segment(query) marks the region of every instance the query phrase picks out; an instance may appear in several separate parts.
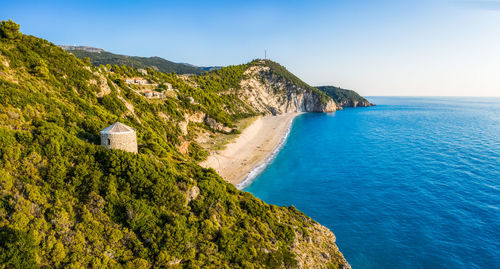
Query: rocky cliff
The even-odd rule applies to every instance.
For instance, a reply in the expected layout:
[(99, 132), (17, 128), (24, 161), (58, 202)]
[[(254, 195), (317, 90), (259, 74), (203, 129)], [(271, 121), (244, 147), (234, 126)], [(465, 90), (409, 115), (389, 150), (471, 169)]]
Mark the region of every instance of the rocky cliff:
[(315, 87), (329, 96), (341, 107), (363, 107), (374, 106), (374, 105), (354, 91), (340, 88), (333, 86), (319, 86)]
[(319, 92), (308, 89), (295, 84), (291, 81), (278, 74), (270, 67), (266, 65), (264, 61), (262, 61), (256, 65), (249, 67), (244, 74), (244, 79), (240, 82), (241, 88), (238, 96), (249, 104), (259, 112), (266, 114), (270, 113), (274, 115), (291, 112), (332, 112), (337, 110), (337, 106), (333, 99), (327, 98)]
[(375, 105), (366, 100), (366, 101), (347, 100), (346, 100), (344, 100), (337, 103), (339, 106), (343, 108), (348, 107), (364, 107), (375, 106)]
[(332, 243), (336, 241), (335, 235), (327, 228), (319, 224), (316, 223), (306, 229), (307, 233), (296, 234), (294, 244), (292, 248), (292, 252), (295, 253), (298, 264), (297, 268), (327, 268), (350, 269), (351, 267), (341, 253), (336, 245)]

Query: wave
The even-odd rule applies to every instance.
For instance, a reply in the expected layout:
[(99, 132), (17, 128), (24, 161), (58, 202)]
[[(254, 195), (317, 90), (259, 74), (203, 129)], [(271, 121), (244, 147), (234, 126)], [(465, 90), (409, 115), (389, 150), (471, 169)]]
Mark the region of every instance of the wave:
[(270, 155), (260, 164), (250, 171), (247, 177), (239, 183), (235, 187), (240, 190), (244, 189), (252, 184), (255, 179), (265, 170), (270, 163), (274, 160), (285, 144), (291, 131), (292, 126), (293, 122), (294, 119), (292, 119), (286, 131), (283, 135), (279, 143)]

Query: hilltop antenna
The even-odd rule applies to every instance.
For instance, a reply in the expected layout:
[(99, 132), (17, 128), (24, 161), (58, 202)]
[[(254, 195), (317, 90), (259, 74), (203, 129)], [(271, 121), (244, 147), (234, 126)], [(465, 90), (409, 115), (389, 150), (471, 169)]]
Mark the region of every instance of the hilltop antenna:
[(265, 55), (264, 60), (268, 59), (267, 58), (267, 50), (265, 50)]

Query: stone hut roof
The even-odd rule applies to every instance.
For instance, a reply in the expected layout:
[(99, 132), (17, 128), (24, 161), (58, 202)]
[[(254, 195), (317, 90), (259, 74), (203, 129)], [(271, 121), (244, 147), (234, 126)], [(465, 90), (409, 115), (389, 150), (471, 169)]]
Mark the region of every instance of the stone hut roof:
[(126, 125), (119, 122), (117, 122), (100, 131), (101, 134), (112, 134), (127, 133), (134, 132), (136, 131), (132, 128)]

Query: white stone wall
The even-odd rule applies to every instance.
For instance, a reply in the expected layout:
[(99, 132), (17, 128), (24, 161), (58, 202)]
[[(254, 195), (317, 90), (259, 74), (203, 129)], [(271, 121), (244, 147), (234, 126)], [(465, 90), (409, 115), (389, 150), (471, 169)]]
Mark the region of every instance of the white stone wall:
[(103, 145), (108, 149), (118, 149), (130, 152), (137, 153), (138, 151), (136, 135), (135, 130), (134, 132), (120, 133), (113, 133), (109, 134), (101, 133), (101, 145)]

